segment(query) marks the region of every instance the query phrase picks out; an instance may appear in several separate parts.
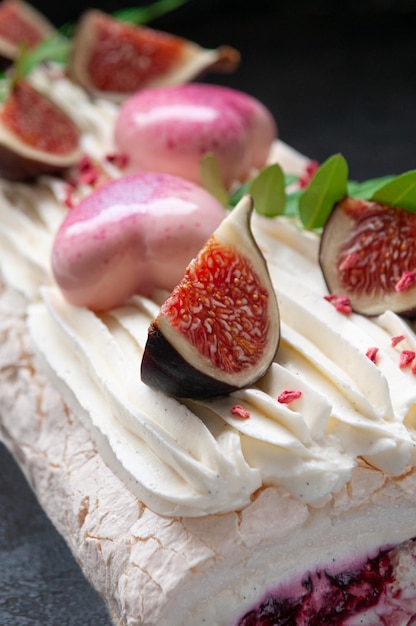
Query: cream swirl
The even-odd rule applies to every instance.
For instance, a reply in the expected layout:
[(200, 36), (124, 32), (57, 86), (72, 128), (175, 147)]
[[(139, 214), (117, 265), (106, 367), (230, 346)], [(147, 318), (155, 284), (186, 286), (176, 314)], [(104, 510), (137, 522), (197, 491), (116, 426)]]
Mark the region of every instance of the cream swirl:
[[(196, 516), (238, 509), (248, 503), (253, 492), (267, 484), (277, 484), (305, 503), (319, 505), (349, 481), (352, 469), (364, 459), (369, 465), (389, 474), (399, 475), (409, 463), (415, 463), (416, 393), (415, 377), (409, 368), (399, 368), (400, 351), (404, 348), (416, 350), (416, 335), (410, 325), (389, 311), (375, 319), (340, 314), (325, 298), (326, 289), (317, 261), (319, 237), (299, 230), (288, 219), (253, 217), (253, 231), (269, 265), (281, 312), (282, 337), (275, 363), (257, 385), (211, 401), (178, 401), (146, 387), (140, 381), (139, 368), (149, 323), (158, 311), (160, 301), (134, 296), (125, 305), (101, 315), (66, 303), (50, 278), (49, 259), (53, 237), (66, 212), (61, 203), (62, 183), (47, 177), (34, 187), (2, 182), (0, 188), (0, 265), (7, 281), (32, 301), (27, 314), (33, 339), (70, 407), (88, 424), (105, 458), (147, 505), (162, 514)], [(79, 100), (72, 94), (67, 106), (76, 101), (87, 111), (84, 142), (92, 154), (105, 154), (108, 139), (95, 131), (101, 124), (91, 119), (91, 102)], [(305, 159), (279, 141), (274, 155), (287, 171), (302, 171)], [(302, 395), (288, 404), (277, 401), (281, 393), (288, 390), (298, 390)], [(244, 420), (232, 414), (231, 409), (238, 404), (248, 410), (250, 417)], [(103, 126), (111, 112), (98, 106), (96, 111)], [(378, 347), (376, 364), (366, 356), (368, 348)], [(392, 345), (392, 336), (405, 336), (399, 346)]]
[[(100, 318), (85, 308), (74, 307), (66, 303), (58, 291), (52, 288), (43, 288), (45, 306), (39, 303), (31, 306), (29, 312), (29, 325), (34, 339), (52, 369), (65, 398), (70, 404), (76, 396), (77, 414), (85, 412), (97, 436), (104, 437), (110, 449), (100, 448), (109, 464), (129, 474), (131, 486), (144, 502), (160, 513), (166, 515), (202, 515), (206, 513), (227, 511), (231, 501), (239, 507), (247, 503), (251, 493), (262, 485), (259, 470), (249, 467), (242, 453), (238, 434), (231, 428), (212, 419), (211, 429), (186, 407), (177, 401), (147, 387), (140, 382), (138, 366), (150, 319), (148, 306), (142, 298), (133, 298), (129, 304)], [(132, 327), (141, 339), (137, 342), (127, 328)], [(68, 389), (73, 392), (74, 398), (68, 398)]]
[[(265, 252), (276, 289), (282, 316), (282, 341), (275, 362), (266, 375), (255, 386), (215, 400), (178, 402), (146, 387), (139, 381), (139, 364), (146, 340), (148, 324), (158, 311), (158, 303), (135, 296), (124, 306), (99, 316), (85, 309), (71, 307), (54, 288), (43, 289), (44, 304), (33, 305), (29, 317), (32, 335), (54, 371), (72, 391), (97, 430), (106, 437), (120, 466), (133, 477), (142, 499), (159, 512), (169, 515), (199, 515), (236, 509), (249, 502), (251, 493), (262, 484), (279, 484), (305, 503), (318, 504), (348, 482), (352, 468), (363, 458), (371, 465), (387, 473), (398, 474), (414, 459), (414, 432), (411, 428), (416, 405), (416, 389), (412, 373), (398, 367), (399, 349), (391, 347), (391, 332), (405, 334), (411, 347), (416, 339), (410, 327), (391, 312), (373, 321), (356, 315), (346, 316), (340, 313), (324, 298), (325, 290), (318, 265), (314, 261), (318, 239), (298, 230), (285, 219), (273, 220), (274, 234), (264, 233), (270, 222), (256, 217), (254, 227), (258, 242)], [(301, 396), (288, 405), (276, 401), (284, 390), (301, 390)], [(242, 420), (230, 411), (237, 403), (249, 411), (250, 417)], [(380, 354), (377, 366), (366, 355), (367, 349), (376, 343)], [(290, 274), (283, 267), (295, 269)]]

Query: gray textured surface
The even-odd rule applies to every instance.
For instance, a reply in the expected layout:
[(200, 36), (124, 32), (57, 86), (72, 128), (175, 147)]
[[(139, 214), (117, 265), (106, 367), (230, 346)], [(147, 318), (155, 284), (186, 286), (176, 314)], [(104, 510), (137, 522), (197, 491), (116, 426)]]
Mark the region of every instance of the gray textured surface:
[[(241, 4), (231, 0), (219, 3), (195, 0), (158, 24), (210, 46), (226, 42), (239, 48), (243, 56), (242, 66), (233, 77), (219, 77), (218, 81), (249, 92), (263, 100), (275, 114), (283, 139), (305, 153), (320, 160), (340, 150), (347, 158), (352, 176), (361, 179), (416, 168), (416, 124), (414, 117), (416, 106), (416, 83), (414, 79), (416, 60), (414, 2), (368, 2), (344, 4), (323, 2), (292, 2), (289, 9), (279, 2), (252, 2), (251, 13), (242, 11)], [(0, 444), (0, 626), (109, 626), (110, 622), (102, 602), (88, 585), (64, 543), (42, 512), (25, 480), (7, 451)], [(53, 17), (59, 22), (70, 18), (81, 3), (73, 3), (65, 14), (63, 2)], [(105, 6), (110, 9), (122, 4), (107, 2)], [(38, 7), (45, 8), (45, 3), (37, 2)], [(217, 16), (221, 5), (223, 18)]]
[(110, 626), (110, 621), (103, 603), (86, 581), (66, 545), (42, 511), (24, 477), (6, 449), (0, 443), (0, 626)]

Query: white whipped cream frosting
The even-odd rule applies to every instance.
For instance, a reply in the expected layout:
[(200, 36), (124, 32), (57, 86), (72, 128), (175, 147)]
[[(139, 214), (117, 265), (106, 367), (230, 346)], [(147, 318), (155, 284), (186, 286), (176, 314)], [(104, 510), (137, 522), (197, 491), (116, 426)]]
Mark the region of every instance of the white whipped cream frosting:
[[(396, 475), (416, 460), (416, 380), (410, 369), (399, 369), (400, 350), (416, 348), (416, 336), (410, 325), (389, 311), (371, 320), (355, 314), (345, 316), (323, 297), (327, 292), (317, 261), (319, 237), (302, 231), (285, 218), (268, 219), (253, 215), (253, 232), (267, 260), (280, 307), (282, 337), (275, 364), (255, 386), (215, 400), (181, 402), (143, 385), (140, 380), (140, 364), (150, 321), (156, 316), (163, 293), (153, 301), (135, 295), (122, 307), (101, 315), (67, 304), (53, 283), (48, 263), (54, 235), (67, 210), (62, 203), (65, 183), (45, 176), (36, 186), (0, 182), (0, 265), (6, 281), (20, 291), (32, 302), (28, 310), (28, 322), (32, 336), (66, 401), (89, 426), (106, 461), (153, 510), (164, 515), (194, 516), (238, 510), (248, 504), (253, 493), (263, 485), (278, 484), (304, 503), (319, 506), (347, 483), (360, 457), (385, 473)], [(82, 125), (85, 152), (97, 159), (112, 150), (110, 129), (116, 110), (106, 103), (93, 103), (79, 90), (64, 79), (54, 81), (54, 96)], [(287, 171), (301, 173), (307, 160), (279, 141), (271, 158), (279, 161)], [(286, 405), (276, 400), (284, 390), (301, 390), (301, 397)], [(231, 415), (231, 408), (238, 403), (251, 412), (248, 420)], [(366, 356), (368, 348), (378, 347), (376, 364)], [(404, 334), (407, 338), (392, 348), (391, 337)], [(47, 91), (48, 84), (40, 73), (33, 78)]]

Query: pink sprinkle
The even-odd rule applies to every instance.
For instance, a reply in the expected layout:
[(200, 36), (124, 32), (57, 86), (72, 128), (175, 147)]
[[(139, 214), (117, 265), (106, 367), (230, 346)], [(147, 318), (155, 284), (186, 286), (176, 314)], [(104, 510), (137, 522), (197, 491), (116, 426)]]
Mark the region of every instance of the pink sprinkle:
[(339, 266), (339, 270), (342, 271), (347, 271), (356, 267), (358, 261), (359, 261), (360, 257), (359, 257), (358, 253), (349, 253), (345, 258)]
[(73, 190), (72, 186), (68, 186), (65, 191), (65, 195), (63, 201), (64, 205), (69, 209), (72, 209), (74, 206), (73, 194)]
[(416, 282), (416, 276), (415, 272), (409, 271), (405, 271), (395, 286), (395, 290), (398, 292), (402, 292), (414, 286)]
[(398, 335), (391, 338), (391, 346), (394, 347), (398, 345), (399, 343), (405, 339), (406, 339), (406, 336), (404, 335)]
[(330, 294), (324, 296), (325, 300), (333, 304), (336, 310), (341, 313), (347, 315), (351, 314), (352, 310), (350, 300), (347, 296), (343, 295)]
[(351, 314), (352, 310), (350, 300), (347, 296), (343, 295), (341, 295), (336, 298), (334, 302), (335, 309), (339, 312), (343, 314), (347, 315)]
[(376, 347), (371, 347), (367, 350), (366, 355), (373, 363), (376, 363), (377, 358), (378, 348)]
[(416, 361), (414, 361), (414, 362), (411, 369), (412, 374), (416, 375)]
[(319, 163), (315, 160), (310, 160), (306, 166), (304, 174), (299, 178), (298, 183), (300, 188), (304, 188), (308, 186), (315, 173), (319, 167)]
[(283, 404), (287, 404), (301, 397), (302, 395), (302, 391), (298, 390), (283, 390), (285, 391), (281, 392), (277, 399), (278, 402)]
[(81, 183), (88, 185), (93, 185), (97, 182), (99, 175), (98, 171), (94, 168), (91, 168), (91, 169), (83, 171), (80, 176), (80, 179)]
[(412, 362), (415, 358), (416, 354), (414, 351), (410, 350), (403, 350), (400, 355), (399, 366), (401, 369), (408, 367)]
[(68, 185), (74, 189), (78, 186), (78, 183), (76, 179), (74, 178), (68, 178), (66, 181)]
[(83, 155), (80, 160), (78, 164), (78, 168), (80, 172), (84, 172), (89, 170), (93, 167), (92, 164), (91, 159), (87, 155)]
[(246, 409), (244, 408), (240, 405), (234, 405), (231, 409), (231, 414), (242, 419), (248, 419), (250, 416), (250, 412)]
[(106, 158), (107, 161), (120, 169), (124, 169), (126, 168), (128, 163), (128, 159), (127, 155), (123, 154), (114, 153), (110, 154), (107, 154), (105, 158)]
[(319, 167), (319, 162), (316, 160), (310, 160), (307, 165), (306, 168), (306, 172), (310, 174), (314, 174), (317, 170)]

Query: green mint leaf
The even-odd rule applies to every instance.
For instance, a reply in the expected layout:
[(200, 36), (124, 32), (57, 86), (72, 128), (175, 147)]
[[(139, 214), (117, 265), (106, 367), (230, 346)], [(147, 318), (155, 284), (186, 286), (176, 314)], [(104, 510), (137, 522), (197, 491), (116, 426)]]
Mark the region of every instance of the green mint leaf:
[(395, 178), (394, 176), (385, 176), (380, 178), (370, 179), (364, 182), (352, 181), (348, 181), (348, 194), (354, 197), (368, 200), (372, 198), (373, 194), (381, 187)]
[(38, 65), (47, 61), (58, 63), (63, 65), (67, 64), (70, 50), (70, 40), (66, 37), (58, 32), (57, 32), (44, 40), (32, 50), (23, 52), (19, 69), (21, 76), (26, 76)]
[(268, 217), (272, 217), (283, 214), (286, 202), (285, 185), (284, 176), (281, 167), (277, 164), (273, 164), (260, 171), (251, 181), (249, 188), (249, 193), (253, 196), (255, 210), (261, 215)]
[(299, 213), (301, 221), (306, 229), (320, 228), (324, 225), (335, 203), (342, 199), (347, 193), (348, 167), (347, 163), (342, 155), (337, 154), (328, 158), (319, 168), (314, 175), (311, 181), (299, 199)]
[(285, 184), (287, 187), (293, 184), (299, 180), (299, 176), (294, 174), (285, 174), (284, 176)]
[(189, 0), (158, 0), (147, 6), (132, 8), (121, 9), (112, 13), (112, 16), (122, 21), (134, 24), (146, 24), (159, 17), (185, 4)]
[(299, 217), (299, 200), (304, 192), (303, 190), (297, 190), (287, 195), (286, 200), (286, 204), (284, 214), (287, 217)]
[(416, 170), (411, 170), (396, 177), (392, 180), (388, 182), (372, 194), (371, 200), (384, 204), (405, 209), (405, 210), (416, 213)]
[(1, 103), (5, 102), (8, 97), (10, 93), (12, 81), (11, 81), (10, 77), (3, 75), (1, 75), (0, 80), (0, 103)]
[(248, 181), (233, 191), (232, 192), (229, 199), (229, 203), (231, 207), (235, 207), (244, 195), (250, 193), (250, 187), (251, 181)]
[[(229, 201), (230, 206), (234, 207), (241, 199), (245, 194), (251, 194), (251, 181), (248, 181), (232, 191), (230, 196)], [(284, 182), (285, 188), (297, 181), (299, 177), (293, 174), (284, 174)], [(286, 206), (284, 211), (285, 215), (298, 215), (297, 204), (297, 199), (296, 202), (296, 210), (294, 213), (290, 210), (288, 213), (287, 208), (287, 203), (290, 199), (291, 193), (286, 200)]]
[(224, 184), (223, 178), (215, 155), (211, 153), (206, 153), (201, 160), (199, 168), (199, 174), (201, 182), (204, 188), (216, 198), (223, 206), (227, 206), (229, 203), (229, 196), (226, 188)]
[(68, 39), (72, 38), (75, 32), (76, 28), (76, 23), (71, 22), (67, 22), (65, 23), (59, 27), (58, 32), (64, 37), (68, 38)]

